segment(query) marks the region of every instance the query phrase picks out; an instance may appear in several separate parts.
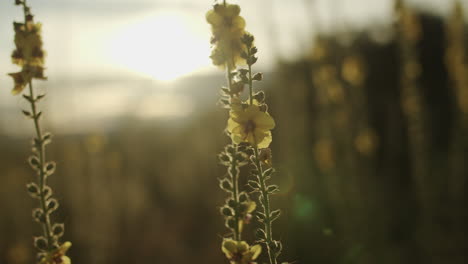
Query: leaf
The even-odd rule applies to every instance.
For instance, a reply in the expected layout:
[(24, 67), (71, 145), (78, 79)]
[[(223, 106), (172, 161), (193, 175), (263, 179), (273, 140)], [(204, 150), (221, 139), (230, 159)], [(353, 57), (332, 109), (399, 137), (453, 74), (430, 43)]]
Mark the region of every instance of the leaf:
[(272, 222), (276, 220), (281, 214), (281, 210), (277, 209), (279, 210), (272, 211), (270, 214), (270, 221)]

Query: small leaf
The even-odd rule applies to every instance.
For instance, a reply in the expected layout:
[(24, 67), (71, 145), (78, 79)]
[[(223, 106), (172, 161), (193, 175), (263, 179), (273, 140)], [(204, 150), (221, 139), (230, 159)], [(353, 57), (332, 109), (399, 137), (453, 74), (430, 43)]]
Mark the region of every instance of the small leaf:
[(45, 173), (46, 171), (47, 175), (50, 175), (54, 173), (56, 168), (56, 166), (55, 162), (48, 162), (45, 167)]
[(252, 188), (257, 190), (260, 189), (261, 186), (260, 185), (258, 182), (251, 180), (248, 181), (248, 186)]
[(228, 217), (226, 220), (225, 224), (227, 228), (233, 229), (235, 228), (237, 224), (234, 218), (232, 217)]
[(232, 199), (228, 199), (226, 202), (227, 206), (231, 208), (235, 208), (237, 204), (235, 200), (231, 198)]
[(31, 103), (34, 102), (34, 101), (31, 96), (29, 96), (25, 94), (22, 95), (23, 97), (24, 98)]
[(261, 241), (265, 240), (266, 238), (266, 234), (264, 230), (262, 229), (257, 229), (255, 233), (256, 238)]
[(257, 46), (256, 48), (255, 46), (251, 48), (250, 51), (251, 54), (256, 54), (258, 51)]
[(224, 153), (219, 154), (218, 157), (219, 160), (222, 165), (224, 165), (228, 166), (230, 163), (230, 158), (227, 154), (223, 152)]
[(227, 207), (222, 207), (221, 210), (220, 209), (222, 215), (227, 216), (233, 216), (234, 214), (231, 208)]
[(36, 97), (36, 101), (38, 101), (44, 98), (45, 96), (45, 94), (40, 94), (42, 95), (39, 95)]
[(32, 212), (32, 217), (34, 221), (41, 223), (45, 223), (45, 216), (43, 210), (39, 208), (34, 208)]
[(272, 211), (270, 214), (270, 221), (272, 222), (276, 220), (280, 215), (281, 214), (281, 210), (277, 209), (279, 210)]
[(263, 80), (263, 74), (261, 73), (256, 73), (252, 78), (252, 80), (259, 81)]
[(47, 132), (47, 133), (44, 134), (42, 138), (43, 144), (47, 144), (51, 142), (52, 138), (52, 134)]
[(263, 177), (266, 178), (264, 177), (269, 177), (274, 173), (274, 169), (272, 168), (270, 168), (266, 170), (263, 172)]
[(238, 70), (241, 76), (244, 75), (244, 76), (248, 74), (249, 70), (247, 69), (241, 68), (243, 69), (240, 69)]
[(63, 236), (64, 232), (64, 224), (59, 224), (57, 223), (53, 225), (52, 230), (53, 235), (59, 237)]
[(44, 237), (40, 236), (42, 237), (34, 237), (34, 246), (39, 250), (43, 251), (47, 250), (48, 244), (47, 245), (47, 241)]
[(40, 163), (39, 158), (36, 156), (34, 155), (30, 157), (28, 161), (32, 168), (37, 170), (38, 168), (39, 170)]
[(279, 187), (276, 185), (270, 185), (269, 187), (268, 185), (267, 192), (270, 194), (274, 194), (279, 192)]
[(221, 89), (221, 93), (224, 95), (228, 96), (230, 93), (229, 89), (225, 87), (222, 87)]
[(275, 255), (277, 256), (281, 253), (282, 249), (282, 243), (279, 241), (275, 240), (270, 243), (270, 247)]
[(38, 198), (39, 196), (39, 188), (36, 183), (30, 183), (26, 185), (27, 190), (30, 195), (34, 198)]
[(239, 202), (245, 202), (249, 200), (249, 195), (247, 193), (243, 192), (241, 192), (239, 196)]
[(48, 186), (44, 186), (43, 193), (44, 198), (47, 199), (51, 197), (52, 193), (52, 189)]
[(232, 184), (229, 179), (225, 178), (223, 179), (218, 180), (220, 181), (219, 184), (220, 188), (227, 192), (232, 192)]
[(22, 112), (26, 117), (31, 118), (32, 116), (30, 112), (25, 110), (22, 110)]
[(52, 212), (56, 210), (59, 206), (59, 204), (57, 200), (55, 199), (49, 199), (46, 203), (47, 208), (47, 212), (51, 213)]
[(264, 221), (266, 217), (264, 213), (260, 212), (257, 211), (256, 216), (259, 220), (259, 221), (263, 222)]

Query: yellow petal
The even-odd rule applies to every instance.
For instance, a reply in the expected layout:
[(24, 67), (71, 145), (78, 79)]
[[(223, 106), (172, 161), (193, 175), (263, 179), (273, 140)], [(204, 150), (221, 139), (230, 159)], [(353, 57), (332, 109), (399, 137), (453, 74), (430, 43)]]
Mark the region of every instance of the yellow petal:
[(257, 147), (260, 148), (267, 148), (270, 144), (272, 141), (272, 136), (270, 131), (269, 131), (265, 133), (263, 138), (259, 143), (258, 141)]
[(250, 252), (252, 253), (252, 257), (251, 260), (254, 260), (261, 254), (262, 248), (260, 245), (255, 245), (250, 248)]
[(249, 245), (244, 241), (240, 241), (238, 242), (237, 243), (237, 252), (239, 253), (243, 253), (248, 252), (249, 248)]
[(226, 7), (225, 15), (229, 17), (234, 17), (239, 15), (240, 13), (240, 6), (235, 4), (228, 4)]
[(67, 256), (63, 256), (61, 257), (62, 263), (60, 264), (71, 264), (71, 261), (69, 257)]
[(270, 130), (274, 128), (275, 126), (275, 122), (273, 118), (267, 113), (259, 111), (261, 112), (256, 114), (254, 122), (255, 122), (257, 128), (268, 130)]
[(256, 208), (256, 203), (252, 201), (251, 200), (248, 204), (247, 210), (246, 208), (247, 213), (252, 213)]
[(236, 241), (235, 241), (231, 239), (225, 239), (222, 244), (222, 250), (225, 254), (228, 259), (232, 258), (233, 256), (237, 251), (237, 245)]
[(214, 26), (220, 25), (222, 22), (222, 17), (219, 15), (213, 10), (209, 10), (206, 14), (206, 19), (208, 23), (213, 25)]
[(240, 125), (238, 124), (240, 123), (235, 122), (232, 118), (229, 118), (228, 121), (226, 129), (228, 132), (233, 133), (233, 130)]
[(234, 31), (235, 30), (240, 30), (238, 29), (243, 30), (245, 28), (246, 24), (245, 19), (240, 16), (236, 16), (238, 17), (233, 18), (232, 23)]

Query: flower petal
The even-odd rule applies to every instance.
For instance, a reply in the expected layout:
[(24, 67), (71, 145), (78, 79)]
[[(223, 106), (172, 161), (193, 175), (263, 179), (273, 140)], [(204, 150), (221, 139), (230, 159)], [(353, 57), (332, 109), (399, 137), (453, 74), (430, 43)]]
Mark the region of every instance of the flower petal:
[(260, 245), (255, 245), (250, 248), (250, 252), (252, 253), (252, 257), (251, 260), (253, 260), (257, 259), (260, 254), (261, 254), (262, 248)]
[(262, 134), (262, 139), (261, 141), (257, 143), (257, 147), (261, 149), (263, 148), (267, 148), (270, 144), (272, 141), (272, 135), (270, 131), (269, 131), (264, 134)]
[(270, 130), (274, 128), (275, 126), (275, 122), (273, 118), (267, 113), (266, 113), (259, 111), (261, 112), (256, 114), (254, 122), (255, 122), (257, 128), (263, 129), (266, 130)]
[(231, 239), (225, 239), (222, 244), (222, 250), (225, 254), (228, 259), (231, 259), (235, 253), (237, 253), (237, 242)]
[(240, 241), (238, 242), (237, 243), (237, 252), (242, 254), (246, 252), (248, 252), (249, 248), (249, 245), (244, 241)]
[(239, 123), (235, 122), (232, 118), (229, 118), (228, 121), (226, 129), (228, 132), (233, 133), (234, 129), (237, 127), (239, 127)]

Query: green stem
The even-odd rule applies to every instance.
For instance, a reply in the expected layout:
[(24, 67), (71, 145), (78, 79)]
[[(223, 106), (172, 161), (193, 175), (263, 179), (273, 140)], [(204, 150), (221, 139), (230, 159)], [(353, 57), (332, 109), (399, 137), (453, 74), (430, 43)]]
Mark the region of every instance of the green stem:
[[(251, 106), (253, 103), (253, 89), (252, 72), (252, 67), (250, 63), (248, 63), (248, 78), (249, 84), (248, 82), (249, 88), (249, 102)], [(250, 59), (251, 54), (249, 46), (247, 49), (247, 54)]]
[(37, 140), (34, 142), (37, 142), (36, 146), (39, 157), (39, 178), (40, 200), (40, 205), (43, 211), (44, 215), (44, 222), (42, 223), (45, 237), (46, 237), (48, 244), (47, 246), (49, 251), (52, 249), (53, 239), (51, 233), (51, 227), (50, 218), (46, 204), (45, 190), (46, 182), (46, 178), (45, 165), (46, 161), (45, 151), (45, 147), (40, 126), (38, 112), (37, 113), (36, 101), (33, 88), (32, 82), (30, 79), (29, 84), (30, 99), (31, 106), (32, 116), (34, 123), (36, 134)]
[[(260, 189), (263, 200), (265, 219), (264, 223), (266, 236), (266, 245), (269, 258), (270, 264), (277, 264), (277, 260), (273, 253), (270, 245), (273, 241), (272, 236), (272, 224), (270, 216), (271, 211), (269, 195), (267, 190), (267, 186), (265, 180), (263, 176), (263, 169), (259, 158), (259, 154), (258, 147), (254, 145), (255, 164), (258, 170), (258, 174), (257, 177), (260, 184)], [(250, 63), (248, 66), (249, 85), (250, 105), (254, 104), (253, 103), (253, 90), (252, 71)], [(250, 57), (250, 48), (247, 49), (248, 57)]]
[[(238, 207), (239, 203), (239, 183), (238, 185), (239, 177), (239, 171), (237, 161), (235, 157), (233, 157), (231, 162), (230, 169), (231, 181), (232, 179), (234, 189), (232, 193), (232, 199), (234, 199), (236, 206), (234, 214), (235, 224), (236, 222), (234, 229), (234, 239), (238, 241), (242, 240), (241, 239), (241, 232), (239, 227), (239, 223), (240, 219)], [(226, 71), (228, 83), (228, 89), (231, 90), (232, 83), (231, 68), (229, 64), (230, 63), (226, 63)]]
[(237, 161), (234, 157), (231, 162), (230, 169), (229, 167), (232, 183), (233, 181), (233, 186), (232, 199), (234, 199), (236, 206), (234, 214), (235, 223), (234, 232), (234, 239), (238, 241), (242, 240), (241, 239), (241, 233), (239, 227), (239, 223), (240, 219), (238, 207), (239, 203), (239, 187), (238, 183), (239, 175), (239, 171)]
[(267, 189), (265, 180), (263, 176), (263, 169), (260, 162), (259, 157), (259, 152), (257, 147), (254, 147), (255, 161), (258, 172), (257, 178), (261, 188), (260, 189), (263, 200), (265, 219), (264, 223), (266, 236), (266, 245), (269, 258), (271, 264), (277, 264), (276, 258), (273, 254), (270, 246), (273, 241), (272, 236), (272, 224), (270, 216), (271, 211), (270, 206), (270, 202), (269, 195)]

